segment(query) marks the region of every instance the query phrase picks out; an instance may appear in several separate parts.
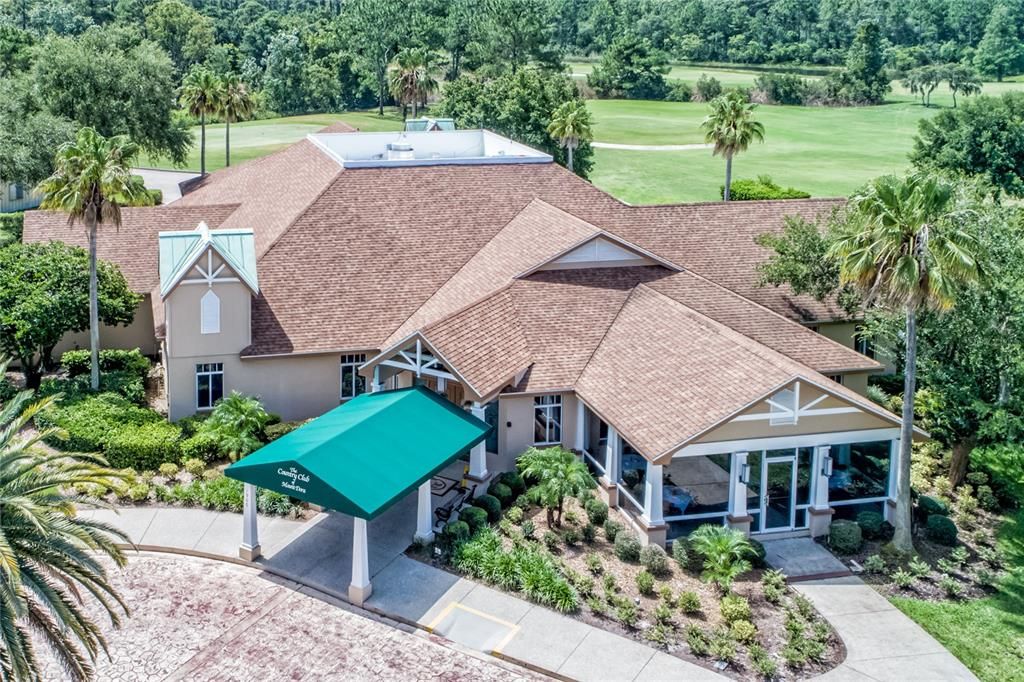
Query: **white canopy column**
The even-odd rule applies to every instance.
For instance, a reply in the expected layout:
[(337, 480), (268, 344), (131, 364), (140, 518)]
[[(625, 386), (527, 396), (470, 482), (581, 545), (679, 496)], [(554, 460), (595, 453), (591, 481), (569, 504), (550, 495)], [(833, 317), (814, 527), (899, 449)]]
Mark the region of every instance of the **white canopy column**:
[[(470, 463), (469, 478), (479, 482), (485, 480), (490, 476), (487, 469), (486, 448), (486, 441), (482, 441), (471, 449), (470, 454)], [(481, 420), (485, 420), (485, 411), (482, 405), (478, 402), (473, 402), (471, 409), (471, 414), (475, 417)]]
[(243, 483), (243, 540), (239, 552), (240, 558), (247, 561), (253, 561), (261, 555), (261, 549), (258, 536), (257, 503), (257, 488), (254, 484)]
[(349, 600), (357, 606), (362, 606), (372, 593), (368, 562), (367, 521), (359, 517), (353, 517), (353, 546), (351, 582), (348, 589)]
[(645, 489), (645, 498), (643, 518), (648, 527), (658, 527), (664, 525), (663, 506), (663, 466), (654, 464), (648, 460), (646, 464)]
[(433, 514), (431, 494), (431, 481), (427, 480), (419, 486), (418, 491), (417, 529), (414, 535), (414, 541), (426, 544), (432, 543), (434, 539), (433, 524)]
[(812, 505), (808, 508), (809, 518), (809, 526), (811, 537), (817, 537), (827, 534), (830, 526), (833, 512), (829, 504), (829, 490), (828, 481), (832, 468), (832, 461), (829, 445), (815, 446), (812, 467)]

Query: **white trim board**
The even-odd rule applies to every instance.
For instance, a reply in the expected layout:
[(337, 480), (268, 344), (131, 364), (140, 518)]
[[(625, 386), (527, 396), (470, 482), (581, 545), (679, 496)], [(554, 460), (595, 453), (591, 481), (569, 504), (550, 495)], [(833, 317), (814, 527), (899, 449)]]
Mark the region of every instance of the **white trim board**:
[(833, 445), (870, 441), (877, 441), (898, 439), (900, 431), (898, 427), (890, 428), (785, 436), (701, 443), (686, 446), (672, 455), (672, 459), (734, 452)]

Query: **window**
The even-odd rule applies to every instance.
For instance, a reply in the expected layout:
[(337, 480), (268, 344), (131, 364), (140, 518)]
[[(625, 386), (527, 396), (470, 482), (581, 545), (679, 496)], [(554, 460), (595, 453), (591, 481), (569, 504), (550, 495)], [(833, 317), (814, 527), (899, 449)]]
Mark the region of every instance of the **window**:
[(216, 294), (210, 288), (203, 296), (200, 303), (201, 313), (200, 330), (201, 334), (218, 334), (220, 331), (220, 301)]
[(853, 500), (865, 500), (875, 498), (882, 498), (888, 495), (891, 466), (891, 445), (889, 441), (870, 442), (834, 445), (829, 449), (833, 461), (832, 474), (829, 479), (829, 502), (835, 504)]
[(830, 375), (826, 377), (832, 381), (838, 384), (843, 385), (844, 381), (843, 375)]
[(875, 358), (875, 349), (872, 343), (868, 332), (866, 328), (862, 326), (858, 326), (855, 332), (854, 343), (854, 347), (856, 351), (870, 358)]
[(366, 392), (366, 379), (358, 373), (358, 367), (365, 362), (365, 354), (349, 354), (341, 356), (340, 395), (340, 401), (348, 400)]
[(534, 445), (548, 445), (561, 443), (562, 400), (560, 395), (549, 395), (534, 397), (534, 410), (535, 426)]
[(771, 412), (770, 419), (770, 425), (790, 425), (796, 423), (796, 394), (794, 390), (790, 389), (785, 389), (773, 395), (770, 399), (771, 400), (770, 407)]
[(588, 408), (584, 405), (584, 440), (583, 449), (584, 459), (593, 476), (599, 476), (605, 473), (607, 443), (608, 439), (608, 425), (599, 418)]
[(641, 455), (626, 441), (622, 439), (617, 480), (619, 491), (624, 494), (620, 496), (620, 506), (623, 499), (634, 504), (637, 513), (643, 513), (646, 501), (646, 488), (647, 460)]
[(223, 379), (224, 375), (222, 363), (196, 364), (196, 403), (198, 411), (210, 409), (223, 397)]
[(24, 199), (24, 190), (23, 186), (19, 183), (11, 183), (9, 186), (9, 200), (14, 201), (18, 201)]

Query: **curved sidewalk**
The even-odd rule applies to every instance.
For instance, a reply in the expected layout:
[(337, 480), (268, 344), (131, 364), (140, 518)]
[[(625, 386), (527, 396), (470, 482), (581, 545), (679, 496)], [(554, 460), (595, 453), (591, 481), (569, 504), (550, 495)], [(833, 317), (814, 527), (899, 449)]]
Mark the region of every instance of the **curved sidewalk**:
[[(371, 571), (375, 594), (366, 604), (367, 610), (434, 632), (456, 642), (561, 678), (585, 680), (720, 680), (727, 679), (707, 669), (480, 584), (405, 557), (402, 551), (413, 530), (399, 538), (377, 534), (383, 550), (374, 556), (374, 533), (371, 525)], [(140, 548), (207, 556), (254, 566), (346, 601), (347, 563), (342, 557), (351, 547), (351, 536), (344, 534), (344, 517), (325, 513), (307, 522), (260, 516), (260, 534), (266, 559), (250, 565), (237, 559), (242, 526), (241, 514), (205, 510), (146, 506), (82, 512), (123, 529)], [(977, 680), (970, 671), (934, 639), (860, 579), (852, 576), (795, 583), (791, 587), (808, 597), (839, 634), (849, 654), (839, 666), (818, 679), (831, 681)]]

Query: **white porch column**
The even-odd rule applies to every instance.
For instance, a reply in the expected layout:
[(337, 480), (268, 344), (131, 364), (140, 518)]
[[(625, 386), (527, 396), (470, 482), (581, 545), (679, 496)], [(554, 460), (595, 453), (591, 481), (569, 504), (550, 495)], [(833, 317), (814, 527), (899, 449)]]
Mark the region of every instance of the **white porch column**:
[(446, 386), (447, 382), (446, 378), (442, 377), (437, 377), (437, 393), (444, 395), (446, 392)]
[(808, 510), (809, 516), (809, 527), (811, 536), (816, 537), (827, 534), (831, 523), (832, 510), (829, 504), (829, 487), (827, 474), (831, 467), (830, 445), (815, 446), (812, 462), (812, 503)]
[(239, 552), (240, 558), (247, 561), (253, 561), (261, 555), (261, 549), (258, 536), (257, 503), (257, 488), (254, 484), (243, 483), (243, 540)]
[(890, 445), (890, 471), (887, 494), (888, 499), (883, 506), (884, 515), (884, 519), (891, 523), (895, 523), (896, 511), (896, 502), (898, 491), (899, 477), (902, 471), (900, 464), (900, 439), (892, 439)]
[[(573, 448), (581, 452), (584, 450), (585, 436), (585, 420), (584, 415), (585, 411), (585, 407), (582, 401), (577, 396), (576, 401), (576, 412), (575, 435)], [(597, 453), (591, 453), (593, 457)]]
[(373, 372), (369, 387), (369, 392), (373, 393), (382, 390), (382, 386), (380, 378), (380, 366), (376, 366), (373, 368)]
[(749, 534), (751, 529), (752, 517), (748, 514), (747, 501), (748, 494), (747, 485), (749, 478), (744, 482), (744, 472), (747, 466), (748, 451), (731, 453), (730, 483), (727, 522), (732, 527)]
[[(486, 451), (486, 441), (483, 441), (472, 448), (470, 454), (470, 463), (469, 478), (478, 481), (482, 481), (488, 478)], [(471, 410), (473, 416), (483, 421), (485, 418), (485, 412), (483, 406), (478, 402), (473, 402)]]
[(645, 498), (643, 518), (647, 525), (656, 527), (664, 525), (663, 504), (663, 466), (654, 464), (648, 460), (646, 464), (645, 489)]
[(351, 582), (348, 589), (349, 600), (357, 606), (362, 606), (372, 593), (372, 587), (370, 580), (368, 562), (367, 531), (367, 522), (364, 518), (353, 517), (353, 539), (352, 572)]
[(431, 495), (431, 481), (427, 480), (419, 486), (418, 493), (417, 524), (417, 529), (414, 535), (414, 540), (426, 544), (432, 543), (434, 539), (433, 526), (433, 513)]
[(621, 438), (615, 428), (609, 425), (607, 438), (605, 462), (605, 472), (608, 482), (614, 486), (617, 482), (618, 462), (621, 451)]

